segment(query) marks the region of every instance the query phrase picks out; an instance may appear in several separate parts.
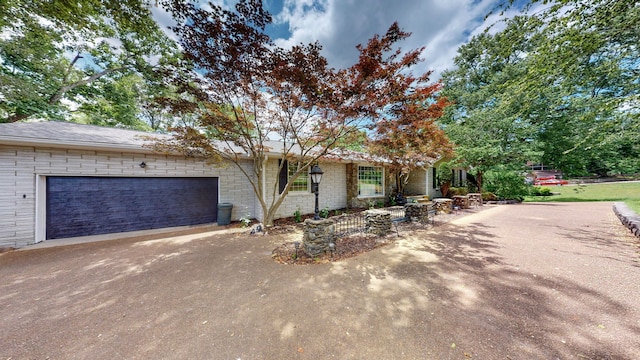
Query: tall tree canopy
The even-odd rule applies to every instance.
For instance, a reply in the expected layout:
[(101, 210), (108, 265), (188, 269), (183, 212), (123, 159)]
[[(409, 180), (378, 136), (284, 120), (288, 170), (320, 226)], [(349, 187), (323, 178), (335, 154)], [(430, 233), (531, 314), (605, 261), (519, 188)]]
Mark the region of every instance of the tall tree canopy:
[(506, 21), (505, 29), (494, 34), (490, 31), (477, 36), (459, 49), (455, 62), (457, 68), (444, 73), (445, 93), (454, 104), (443, 121), (451, 138), (458, 145), (457, 152), (462, 163), (480, 172), (501, 163), (521, 168), (525, 160), (537, 161), (560, 169), (571, 175), (639, 172), (640, 98), (639, 32), (637, 25), (640, 20), (640, 3), (627, 0), (599, 0), (591, 1), (563, 0), (550, 4), (534, 1), (525, 10), (524, 14)]
[[(394, 23), (383, 36), (376, 35), (365, 45), (357, 46), (361, 56), (351, 68), (337, 70), (329, 67), (318, 43), (302, 44), (286, 49), (276, 46), (265, 32), (265, 28), (273, 19), (264, 9), (260, 0), (240, 0), (232, 10), (212, 4), (206, 7), (180, 1), (166, 1), (162, 4), (170, 10), (179, 24), (173, 29), (178, 36), (187, 60), (198, 70), (191, 76), (173, 79), (173, 85), (185, 92), (172, 106), (181, 111), (191, 109), (199, 114), (197, 126), (175, 127), (176, 140), (160, 146), (189, 153), (197, 149), (199, 154), (214, 160), (232, 161), (244, 172), (261, 204), (266, 225), (271, 224), (276, 211), (288, 193), (291, 180), (281, 193), (276, 181), (265, 189), (262, 180), (269, 151), (282, 152), (284, 158), (299, 165), (293, 178), (307, 173), (310, 166), (346, 139), (358, 139), (366, 128), (372, 131), (401, 118), (408, 123), (417, 121), (418, 116), (410, 117), (421, 106), (429, 107), (432, 92), (425, 84), (427, 76), (412, 77), (410, 73), (412, 66), (419, 62), (419, 50), (404, 53), (396, 47), (398, 42), (409, 36)], [(253, 161), (252, 171), (247, 171), (241, 164), (239, 153), (248, 154)], [(270, 140), (282, 140), (282, 148), (270, 149)], [(425, 138), (437, 133), (436, 129), (430, 129)]]
[[(144, 79), (153, 77), (153, 68), (161, 58), (171, 58), (176, 48), (152, 18), (147, 1), (141, 0), (83, 0), (79, 1), (17, 0), (8, 0), (0, 2), (0, 109), (0, 122), (14, 122), (34, 116), (51, 119), (69, 119), (69, 112), (88, 101), (102, 97), (84, 110), (96, 109), (99, 102), (111, 99), (111, 105), (124, 109), (120, 99), (114, 99), (115, 89), (133, 81), (132, 73)], [(121, 115), (125, 126), (137, 127), (130, 114), (135, 113), (136, 107), (131, 107), (128, 113), (111, 111), (112, 116)], [(108, 96), (101, 97), (106, 92)]]
[[(447, 134), (456, 144), (457, 162), (474, 170), (480, 189), (482, 186), (482, 176), (484, 172), (500, 164), (523, 164), (528, 160), (535, 159), (540, 156), (535, 151), (535, 144), (533, 140), (536, 130), (532, 117), (521, 115), (522, 97), (515, 92), (521, 78), (527, 71), (523, 61), (524, 55), (534, 46), (536, 39), (526, 37), (526, 24), (514, 20), (506, 31), (493, 35), (485, 33), (475, 37), (468, 43), (460, 47), (455, 62), (458, 68), (443, 73), (444, 90), (443, 94), (453, 102), (442, 119)], [(509, 47), (505, 48), (505, 43), (510, 43)]]

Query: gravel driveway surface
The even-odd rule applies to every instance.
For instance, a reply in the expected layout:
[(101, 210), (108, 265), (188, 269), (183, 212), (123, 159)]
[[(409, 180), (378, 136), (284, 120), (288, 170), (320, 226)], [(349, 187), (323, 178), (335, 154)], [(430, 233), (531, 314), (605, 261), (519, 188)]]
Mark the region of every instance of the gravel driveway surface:
[(248, 236), (246, 231), (229, 230), (156, 239), (129, 239), (0, 254), (0, 359), (533, 359), (640, 359), (640, 257), (637, 242), (616, 219), (609, 203), (549, 203), (489, 206), (474, 214), (461, 215), (449, 223), (418, 232), (405, 232), (392, 244), (354, 258), (332, 263), (304, 266), (278, 264), (271, 260), (270, 252), (284, 241), (300, 240), (299, 234)]

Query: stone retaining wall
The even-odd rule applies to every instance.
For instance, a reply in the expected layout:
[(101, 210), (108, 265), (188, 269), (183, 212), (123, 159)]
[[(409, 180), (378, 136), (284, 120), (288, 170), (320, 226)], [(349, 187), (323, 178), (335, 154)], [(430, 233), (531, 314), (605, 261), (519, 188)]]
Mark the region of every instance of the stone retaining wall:
[(381, 210), (367, 210), (364, 215), (365, 219), (365, 233), (371, 233), (382, 236), (386, 234), (391, 231), (392, 224), (391, 217), (391, 213), (387, 211)]
[(639, 216), (625, 204), (621, 202), (616, 202), (613, 206), (613, 211), (621, 221), (623, 225), (630, 229), (631, 233), (636, 236), (640, 238), (640, 216)]

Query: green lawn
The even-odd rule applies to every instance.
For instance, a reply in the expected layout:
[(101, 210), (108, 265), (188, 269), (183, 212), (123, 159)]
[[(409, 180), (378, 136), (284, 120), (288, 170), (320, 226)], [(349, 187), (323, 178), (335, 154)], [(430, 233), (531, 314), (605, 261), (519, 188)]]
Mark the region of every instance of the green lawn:
[(637, 200), (626, 200), (625, 202), (636, 214), (640, 214), (640, 200), (636, 199)]
[(525, 198), (525, 202), (575, 202), (598, 201), (623, 201), (638, 214), (640, 214), (640, 182), (631, 182), (627, 183), (607, 183), (576, 185), (554, 186), (546, 186), (556, 195), (550, 196), (529, 196)]

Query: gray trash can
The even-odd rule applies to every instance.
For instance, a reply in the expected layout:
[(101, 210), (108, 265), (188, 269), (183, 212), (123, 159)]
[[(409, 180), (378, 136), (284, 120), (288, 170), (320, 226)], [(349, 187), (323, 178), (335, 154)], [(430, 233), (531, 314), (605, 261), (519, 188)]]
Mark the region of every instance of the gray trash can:
[(234, 204), (228, 203), (219, 203), (217, 207), (217, 224), (220, 225), (226, 225), (230, 224), (231, 220), (231, 216), (233, 205)]

